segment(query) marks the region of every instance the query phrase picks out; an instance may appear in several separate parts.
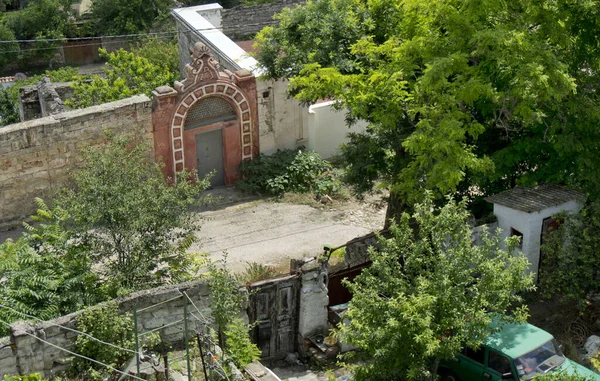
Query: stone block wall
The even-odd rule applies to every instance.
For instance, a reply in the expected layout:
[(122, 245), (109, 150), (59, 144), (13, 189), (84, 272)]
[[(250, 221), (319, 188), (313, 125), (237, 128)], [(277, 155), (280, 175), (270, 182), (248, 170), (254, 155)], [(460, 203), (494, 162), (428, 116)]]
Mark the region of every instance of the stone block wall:
[[(18, 322), (11, 325), (11, 337), (0, 338), (0, 378), (6, 374), (17, 375), (25, 375), (38, 372), (46, 377), (50, 377), (62, 371), (68, 369), (72, 355), (60, 349), (73, 350), (78, 334), (62, 327), (75, 329), (81, 311), (42, 323)], [(186, 292), (195, 305), (205, 317), (210, 318), (209, 297), (209, 290), (207, 284), (202, 280), (157, 288), (138, 292), (126, 297), (116, 300), (122, 312), (133, 312), (153, 305), (157, 305), (138, 314), (138, 332), (146, 331), (163, 326), (169, 323), (182, 319), (184, 315), (184, 299), (181, 292)], [(158, 331), (164, 342), (175, 344), (181, 343), (183, 338), (183, 322)], [(190, 318), (188, 328), (190, 332), (199, 327), (196, 319)], [(199, 313), (190, 302), (188, 311), (198, 317)], [(43, 343), (40, 339), (52, 344)]]
[(281, 0), (270, 3), (260, 4), (250, 6), (239, 6), (228, 9), (222, 10), (222, 21), (223, 33), (234, 40), (240, 40), (251, 39), (259, 31), (266, 26), (278, 24), (273, 19), (273, 15), (279, 12), (286, 7), (292, 7), (299, 4), (304, 4), (306, 0)]
[(23, 122), (0, 128), (0, 228), (8, 228), (17, 225), (26, 217), (35, 212), (36, 208), (34, 201), (35, 197), (46, 197), (64, 181), (73, 165), (77, 163), (82, 148), (100, 144), (105, 138), (104, 131), (109, 130), (125, 135), (133, 135), (140, 139), (146, 139), (153, 145), (151, 101), (146, 95), (139, 95), (127, 99)]

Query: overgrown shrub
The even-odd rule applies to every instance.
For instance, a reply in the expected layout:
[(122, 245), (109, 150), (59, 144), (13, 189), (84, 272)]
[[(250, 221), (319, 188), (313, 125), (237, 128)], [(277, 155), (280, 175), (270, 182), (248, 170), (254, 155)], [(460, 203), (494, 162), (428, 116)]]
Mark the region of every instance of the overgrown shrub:
[(252, 282), (270, 278), (278, 274), (277, 273), (276, 269), (271, 266), (258, 263), (254, 262), (248, 262), (248, 265), (245, 271), (239, 277), (240, 280), (244, 282)]
[[(131, 351), (135, 349), (135, 338), (134, 327), (131, 314), (121, 314), (116, 302), (110, 302), (96, 306), (85, 311), (77, 317), (77, 329), (92, 336), (97, 339), (127, 349)], [(84, 335), (78, 335), (74, 351), (80, 354), (111, 366), (117, 368), (134, 355), (133, 353), (103, 344)], [(101, 380), (114, 372), (100, 365), (75, 356), (71, 364), (70, 374), (81, 376), (85, 379), (94, 380)]]
[(240, 291), (240, 283), (236, 278), (227, 268), (227, 256), (219, 263), (209, 263), (209, 286), (212, 312), (212, 316), (218, 327), (218, 333), (219, 345), (223, 350), (226, 356), (226, 360), (231, 362), (240, 368), (259, 358), (260, 351), (256, 345), (251, 342), (249, 335), (251, 325), (247, 324), (240, 318), (239, 314), (242, 310), (243, 306), (248, 300), (247, 294)]
[(312, 193), (318, 196), (338, 194), (342, 188), (339, 174), (328, 161), (321, 158), (319, 154), (312, 151), (296, 150), (279, 150), (274, 154), (269, 156), (263, 155), (253, 160), (243, 163), (240, 168), (242, 178), (238, 183), (238, 187), (245, 192), (263, 194), (274, 196), (282, 196), (285, 192)]
[(5, 375), (3, 379), (3, 381), (44, 381), (42, 377), (39, 373), (36, 373), (25, 376), (15, 376)]

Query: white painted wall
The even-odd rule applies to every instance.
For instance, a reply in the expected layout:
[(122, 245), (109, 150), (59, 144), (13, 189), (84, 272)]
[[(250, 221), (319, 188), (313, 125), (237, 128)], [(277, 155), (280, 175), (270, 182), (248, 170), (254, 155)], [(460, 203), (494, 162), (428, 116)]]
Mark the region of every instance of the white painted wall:
[(523, 234), (522, 250), (530, 264), (529, 272), (536, 272), (539, 266), (540, 252), (540, 243), (543, 220), (560, 212), (575, 213), (579, 212), (582, 206), (579, 202), (573, 200), (551, 208), (544, 209), (538, 212), (529, 213), (517, 210), (498, 204), (494, 204), (494, 212), (498, 221), (498, 227), (502, 229), (501, 236), (503, 240), (510, 236), (512, 227)]
[(348, 134), (352, 132), (362, 132), (366, 130), (368, 124), (364, 121), (360, 121), (350, 127), (346, 123), (345, 118), (346, 110), (337, 110), (333, 108), (334, 101), (330, 101), (313, 105), (309, 107), (307, 128), (308, 136), (308, 149), (315, 151), (325, 158), (329, 158), (340, 153), (340, 145), (348, 141)]
[(260, 147), (260, 152), (268, 155), (273, 153), (278, 149), (295, 149), (299, 146), (306, 146), (308, 109), (300, 104), (298, 100), (288, 97), (287, 92), (288, 80), (283, 80), (275, 81), (262, 78), (257, 78), (257, 94), (259, 113), (259, 125)]

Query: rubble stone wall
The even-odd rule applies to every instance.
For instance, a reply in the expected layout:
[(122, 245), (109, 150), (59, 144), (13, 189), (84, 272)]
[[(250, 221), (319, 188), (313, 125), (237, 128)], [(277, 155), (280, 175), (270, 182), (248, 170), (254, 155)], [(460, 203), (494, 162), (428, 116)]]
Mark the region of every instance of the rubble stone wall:
[(36, 210), (35, 197), (46, 197), (65, 180), (69, 170), (77, 163), (81, 149), (101, 143), (105, 138), (104, 131), (111, 130), (118, 134), (133, 135), (140, 139), (146, 139), (153, 145), (151, 100), (146, 96), (140, 95), (118, 101), (23, 122), (0, 128), (0, 229), (15, 226)]
[(256, 33), (266, 26), (275, 25), (279, 22), (273, 20), (273, 15), (280, 12), (287, 7), (292, 7), (299, 4), (304, 4), (306, 0), (280, 0), (275, 2), (248, 6), (238, 6), (228, 9), (222, 10), (222, 19), (223, 33), (234, 40), (241, 40), (253, 38)]
[[(40, 373), (46, 378), (68, 369), (72, 355), (62, 349), (73, 351), (78, 334), (65, 328), (75, 329), (80, 311), (49, 321), (35, 324), (30, 322), (17, 322), (12, 324), (10, 337), (0, 338), (0, 378), (6, 374), (17, 375), (27, 375), (33, 373)], [(122, 313), (131, 313), (155, 305), (137, 314), (138, 331), (143, 332), (164, 326), (170, 323), (183, 319), (185, 299), (184, 292), (188, 295), (193, 303), (188, 303), (187, 307), (190, 314), (199, 315), (198, 310), (204, 317), (209, 318), (211, 313), (209, 305), (209, 289), (206, 281), (202, 280), (157, 288), (134, 293), (129, 296), (116, 300)], [(158, 331), (164, 342), (176, 344), (183, 341), (183, 322)], [(200, 328), (198, 321), (189, 318), (188, 333)]]

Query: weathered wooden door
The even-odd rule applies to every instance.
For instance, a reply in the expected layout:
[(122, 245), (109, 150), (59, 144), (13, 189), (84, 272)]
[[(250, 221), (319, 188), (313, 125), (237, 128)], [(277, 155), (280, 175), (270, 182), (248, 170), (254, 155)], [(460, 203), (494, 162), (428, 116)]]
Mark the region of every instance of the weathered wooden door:
[(224, 185), (223, 152), (222, 129), (217, 129), (196, 134), (196, 149), (198, 174), (201, 179), (208, 174), (215, 171), (213, 177), (211, 177), (210, 182), (212, 187)]
[(249, 306), (249, 313), (250, 321), (257, 323), (252, 333), (253, 340), (262, 352), (261, 358), (267, 360), (283, 358), (288, 353), (296, 352), (295, 344), (298, 324), (298, 295), (300, 287), (300, 278), (297, 274), (254, 283), (250, 287), (252, 291)]

